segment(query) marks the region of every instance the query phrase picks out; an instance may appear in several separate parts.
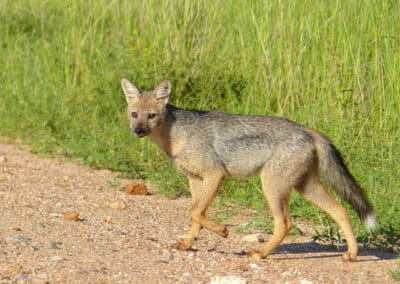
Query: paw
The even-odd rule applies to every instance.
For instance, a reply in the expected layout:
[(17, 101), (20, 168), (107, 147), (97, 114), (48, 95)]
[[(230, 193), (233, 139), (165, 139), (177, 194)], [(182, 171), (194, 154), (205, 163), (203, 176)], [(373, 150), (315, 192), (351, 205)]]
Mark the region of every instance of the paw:
[(356, 260), (356, 256), (358, 255), (354, 254), (353, 254), (348, 251), (344, 253), (343, 252), (342, 257), (343, 261), (347, 261), (345, 262), (349, 261), (352, 262)]
[(255, 250), (252, 250), (247, 253), (247, 254), (251, 261), (255, 262), (259, 262), (263, 258), (260, 252), (259, 252)]
[(223, 237), (226, 238), (227, 238), (227, 237), (229, 233), (229, 231), (225, 226), (224, 229), (220, 232), (218, 234)]
[(191, 245), (187, 245), (185, 242), (180, 240), (181, 241), (178, 241), (174, 244), (172, 246), (173, 249), (184, 250), (189, 250), (191, 247)]

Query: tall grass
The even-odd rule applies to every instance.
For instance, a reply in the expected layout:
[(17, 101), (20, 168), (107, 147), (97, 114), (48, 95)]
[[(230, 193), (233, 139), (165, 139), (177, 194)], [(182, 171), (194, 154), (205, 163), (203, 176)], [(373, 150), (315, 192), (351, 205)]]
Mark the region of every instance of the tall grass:
[[(330, 137), (344, 154), (345, 159), (376, 207), (382, 226), (392, 225), (400, 231), (400, 130), (400, 86), (399, 81), (400, 59), (400, 4), (396, 1), (275, 1), (182, 1), (151, 0), (145, 1), (0, 0), (0, 134), (20, 138), (33, 146), (35, 151), (60, 154), (73, 158), (79, 157), (92, 166), (122, 171), (133, 177), (147, 178), (158, 182), (161, 189), (170, 194), (184, 193), (186, 185), (184, 178), (173, 170), (170, 162), (149, 142), (131, 137), (125, 117), (125, 101), (119, 85), (120, 78), (125, 75), (142, 88), (151, 88), (163, 78), (168, 77), (173, 85), (172, 103), (186, 108), (219, 109), (236, 113), (277, 115), (287, 117), (322, 131)], [(261, 207), (257, 180), (243, 181), (229, 181), (223, 192), (244, 202)], [(291, 204), (294, 215), (308, 215), (315, 220), (321, 214), (296, 197)]]

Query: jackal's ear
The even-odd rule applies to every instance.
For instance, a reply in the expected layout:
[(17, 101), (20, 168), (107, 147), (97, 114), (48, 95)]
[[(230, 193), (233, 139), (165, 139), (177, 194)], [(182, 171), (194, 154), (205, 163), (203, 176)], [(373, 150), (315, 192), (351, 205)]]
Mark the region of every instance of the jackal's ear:
[(169, 93), (170, 95), (171, 89), (171, 84), (168, 79), (167, 81), (165, 78), (154, 90), (153, 93), (154, 94), (156, 98), (158, 103), (165, 105), (168, 103)]
[(139, 98), (141, 95), (141, 93), (139, 89), (131, 83), (128, 79), (124, 78), (122, 78), (121, 81), (121, 85), (126, 97), (127, 102), (129, 103), (130, 100)]

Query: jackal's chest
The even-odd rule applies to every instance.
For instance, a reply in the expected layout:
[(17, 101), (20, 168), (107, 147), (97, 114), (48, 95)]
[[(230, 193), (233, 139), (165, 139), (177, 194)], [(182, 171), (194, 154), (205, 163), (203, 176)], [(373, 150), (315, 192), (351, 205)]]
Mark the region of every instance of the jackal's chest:
[(155, 136), (156, 137), (151, 137), (153, 141), (154, 142), (158, 145), (160, 149), (164, 151), (168, 156), (174, 159), (174, 157), (178, 156), (182, 151), (184, 147), (185, 142), (183, 139), (177, 138), (172, 139), (171, 137), (167, 137)]
[(173, 161), (175, 166), (179, 171), (188, 176), (203, 178), (206, 173), (214, 170), (214, 164), (207, 153), (200, 151), (192, 147), (183, 147), (177, 154), (171, 157)]
[(178, 157), (173, 157), (174, 164), (178, 170), (184, 174), (184, 175), (189, 176), (200, 177), (201, 179), (204, 175), (204, 169), (186, 159), (176, 158)]

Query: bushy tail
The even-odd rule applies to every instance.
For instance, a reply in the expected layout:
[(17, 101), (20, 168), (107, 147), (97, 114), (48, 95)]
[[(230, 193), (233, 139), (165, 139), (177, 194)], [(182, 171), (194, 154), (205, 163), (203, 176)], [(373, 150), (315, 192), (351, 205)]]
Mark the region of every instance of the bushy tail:
[(337, 194), (352, 206), (358, 214), (361, 219), (369, 230), (373, 230), (376, 225), (376, 221), (372, 207), (363, 191), (349, 171), (342, 158), (339, 152), (326, 137), (316, 132), (312, 131), (311, 135), (312, 135), (314, 139), (318, 157), (318, 166), (321, 176), (330, 184)]

